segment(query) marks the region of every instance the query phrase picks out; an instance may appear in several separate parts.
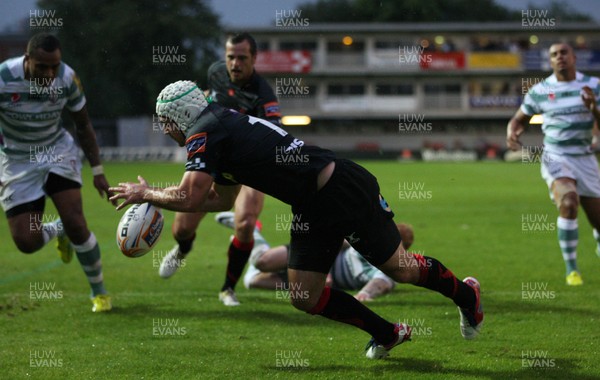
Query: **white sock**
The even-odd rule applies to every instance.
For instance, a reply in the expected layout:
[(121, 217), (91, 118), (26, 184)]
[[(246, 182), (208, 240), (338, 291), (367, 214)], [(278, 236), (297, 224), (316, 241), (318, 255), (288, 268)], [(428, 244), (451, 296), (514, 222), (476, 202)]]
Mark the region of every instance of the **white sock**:
[(57, 236), (58, 234), (62, 233), (63, 227), (62, 223), (60, 223), (59, 220), (47, 223), (43, 223), (42, 228), (42, 233), (44, 244), (46, 244), (51, 240)]

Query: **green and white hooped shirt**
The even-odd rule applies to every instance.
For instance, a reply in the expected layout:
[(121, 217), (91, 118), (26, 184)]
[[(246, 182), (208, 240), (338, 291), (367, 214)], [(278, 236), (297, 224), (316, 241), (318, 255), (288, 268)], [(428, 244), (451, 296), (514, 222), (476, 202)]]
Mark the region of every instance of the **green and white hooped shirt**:
[(25, 79), (24, 66), (24, 56), (5, 60), (0, 66), (0, 152), (13, 157), (24, 156), (29, 156), (32, 147), (53, 145), (67, 132), (60, 126), (60, 119), (62, 111), (65, 106), (69, 111), (76, 112), (82, 109), (86, 102), (80, 82), (73, 69), (61, 61), (57, 76), (54, 80), (35, 79)]
[(371, 279), (376, 278), (383, 279), (394, 285), (394, 281), (377, 268), (371, 264), (353, 248), (350, 247), (339, 253), (330, 271), (334, 282), (334, 286), (344, 289), (350, 289), (359, 290), (368, 283)]
[(592, 131), (594, 120), (592, 113), (585, 105), (581, 97), (582, 88), (587, 85), (592, 89), (597, 99), (600, 98), (599, 78), (590, 76), (577, 72), (575, 80), (567, 82), (557, 80), (554, 74), (531, 87), (526, 95), (520, 108), (523, 113), (529, 116), (536, 114), (543, 114), (542, 130), (544, 134), (544, 149), (549, 152), (564, 155), (586, 155), (591, 153)]

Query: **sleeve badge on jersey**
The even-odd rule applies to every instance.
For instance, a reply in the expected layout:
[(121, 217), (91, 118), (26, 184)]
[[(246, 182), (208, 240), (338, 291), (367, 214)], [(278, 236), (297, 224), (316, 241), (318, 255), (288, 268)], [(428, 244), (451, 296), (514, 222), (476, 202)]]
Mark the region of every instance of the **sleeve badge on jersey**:
[(207, 135), (206, 131), (201, 133), (195, 134), (189, 137), (186, 141), (186, 147), (188, 154), (188, 159), (198, 153), (204, 152), (206, 148)]
[(280, 117), (281, 115), (279, 104), (278, 102), (271, 102), (264, 104), (264, 108), (266, 117)]
[(391, 212), (392, 211), (391, 208), (387, 202), (380, 193), (379, 196), (379, 201), (381, 206), (383, 210), (387, 212)]

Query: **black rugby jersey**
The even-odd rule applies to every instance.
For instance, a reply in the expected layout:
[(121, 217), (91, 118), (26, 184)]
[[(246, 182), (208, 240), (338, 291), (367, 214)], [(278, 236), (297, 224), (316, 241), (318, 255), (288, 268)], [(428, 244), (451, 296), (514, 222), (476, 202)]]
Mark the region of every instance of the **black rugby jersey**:
[(186, 146), (188, 157), (185, 171), (202, 171), (211, 175), (216, 183), (224, 185), (243, 184), (272, 196), (290, 205), (300, 205), (317, 192), (317, 177), (321, 170), (335, 158), (334, 152), (314, 146), (306, 146), (303, 141), (297, 139), (279, 127), (265, 120), (236, 112), (211, 102), (186, 133)]
[(281, 113), (278, 100), (273, 90), (266, 80), (254, 71), (248, 83), (241, 88), (231, 82), (224, 61), (220, 61), (212, 64), (208, 70), (208, 86), (210, 90), (210, 94), (216, 102), (225, 107), (233, 109), (245, 114), (262, 118), (270, 121), (280, 126)]

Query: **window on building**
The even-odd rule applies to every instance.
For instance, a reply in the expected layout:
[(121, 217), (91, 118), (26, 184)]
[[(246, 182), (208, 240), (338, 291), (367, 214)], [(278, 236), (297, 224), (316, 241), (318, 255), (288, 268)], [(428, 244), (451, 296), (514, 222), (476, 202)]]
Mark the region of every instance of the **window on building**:
[(414, 95), (414, 89), (412, 84), (376, 84), (375, 89), (376, 95), (381, 96), (387, 96), (408, 95)]
[(346, 46), (341, 39), (338, 41), (332, 41), (328, 42), (327, 47), (329, 52), (343, 53), (344, 52), (360, 52), (364, 51), (364, 41), (352, 41), (352, 43)]
[(430, 95), (453, 94), (460, 94), (461, 90), (460, 84), (424, 84), (424, 90), (425, 94)]
[(327, 88), (328, 95), (340, 96), (349, 95), (365, 95), (365, 86), (361, 84), (330, 84)]
[(260, 51), (266, 51), (270, 50), (270, 45), (268, 41), (256, 41), (257, 45), (257, 50)]
[(396, 41), (386, 40), (376, 40), (375, 43), (375, 49), (378, 50), (394, 50), (396, 51), (401, 48), (406, 47), (410, 47), (417, 46), (417, 44), (413, 41), (402, 41), (394, 40)]
[(315, 51), (317, 47), (317, 45), (316, 41), (281, 41), (279, 45), (280, 46), (280, 50), (304, 50)]

